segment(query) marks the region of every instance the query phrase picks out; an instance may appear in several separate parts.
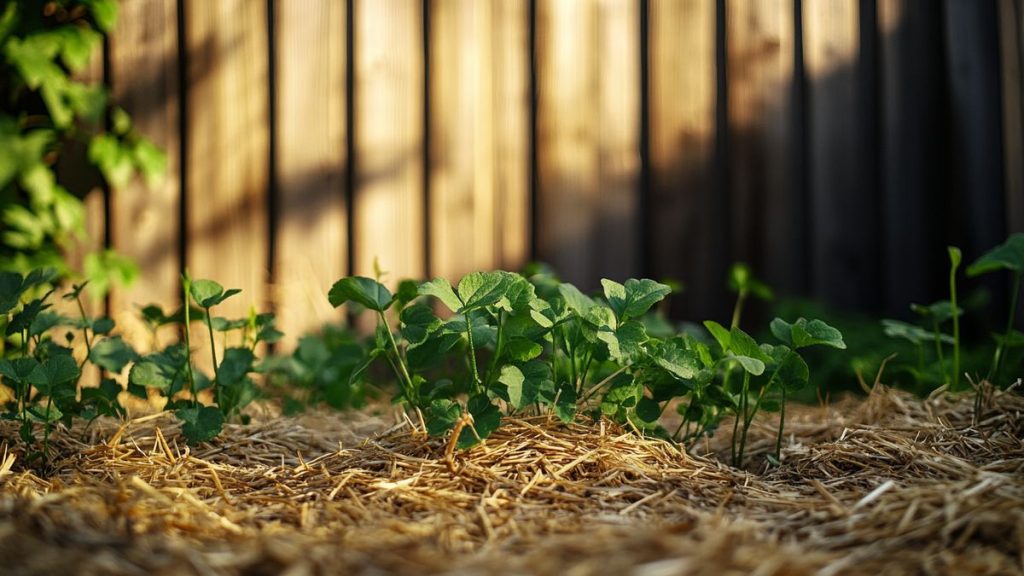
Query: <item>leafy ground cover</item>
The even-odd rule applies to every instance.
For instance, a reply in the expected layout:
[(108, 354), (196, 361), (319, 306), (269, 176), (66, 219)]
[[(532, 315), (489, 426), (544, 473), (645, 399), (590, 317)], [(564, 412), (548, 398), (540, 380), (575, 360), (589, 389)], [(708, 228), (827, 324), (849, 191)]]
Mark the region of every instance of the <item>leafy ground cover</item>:
[[(173, 418), (159, 415), (117, 425), (109, 421), (93, 427), (84, 439), (72, 433), (52, 440), (57, 473), (49, 478), (13, 468), (9, 454), (0, 469), (0, 544), (7, 574), (381, 574), (469, 573), (594, 574), (1014, 574), (1024, 569), (1024, 452), (1021, 396), (993, 389), (985, 396), (981, 421), (975, 423), (971, 396), (942, 394), (923, 400), (877, 385), (868, 399), (792, 412), (782, 465), (747, 472), (706, 456), (688, 456), (662, 440), (644, 438), (609, 422), (561, 424), (555, 415), (510, 419), (480, 447), (455, 454), (455, 473), (444, 460), (445, 440), (425, 437), (408, 424), (351, 412), (346, 421), (319, 413), (290, 418), (256, 416), (249, 427), (231, 423), (215, 441), (190, 448)], [(757, 420), (750, 431), (750, 453), (767, 454), (775, 449), (775, 422)], [(729, 454), (728, 437), (706, 447)]]

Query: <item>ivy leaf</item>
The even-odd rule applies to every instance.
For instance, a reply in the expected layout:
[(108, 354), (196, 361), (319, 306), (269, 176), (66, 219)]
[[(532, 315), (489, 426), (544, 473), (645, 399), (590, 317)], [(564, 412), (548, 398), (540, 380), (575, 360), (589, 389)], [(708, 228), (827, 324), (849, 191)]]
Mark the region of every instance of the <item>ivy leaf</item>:
[(464, 427), (455, 446), (460, 449), (468, 448), (489, 437), (500, 425), (501, 415), (497, 407), (493, 405), (487, 396), (482, 394), (470, 398), (467, 404), (467, 410), (473, 417), (473, 425)]
[(966, 271), (968, 276), (972, 277), (1003, 269), (1019, 274), (1024, 273), (1024, 233), (1014, 233), (1004, 243), (992, 249), (983, 255), (968, 267)]
[(201, 280), (193, 280), (190, 285), (190, 294), (199, 306), (205, 308), (209, 308), (219, 304), (228, 298), (241, 292), (240, 288), (225, 290), (221, 284), (211, 280), (199, 279)]
[(393, 297), (390, 291), (382, 284), (371, 278), (357, 276), (341, 279), (334, 284), (330, 290), (328, 297), (332, 306), (338, 307), (349, 301), (357, 303), (370, 310), (383, 312), (389, 308), (393, 302)]
[(436, 278), (419, 285), (418, 294), (425, 296), (433, 296), (442, 302), (448, 309), (454, 313), (459, 311), (464, 306), (462, 302), (456, 294), (448, 280), (441, 278)]
[(624, 285), (608, 279), (601, 280), (605, 296), (620, 322), (621, 321), (641, 316), (645, 313), (656, 303), (671, 293), (671, 287), (648, 279), (628, 279)]
[(194, 445), (211, 440), (221, 432), (224, 422), (224, 416), (218, 408), (210, 406), (182, 408), (175, 411), (177, 418), (183, 422), (182, 431), (189, 444)]
[(429, 334), (438, 328), (442, 322), (433, 312), (429, 306), (424, 304), (414, 304), (403, 309), (400, 314), (401, 328), (401, 334), (411, 345), (415, 345), (423, 343)]
[(820, 320), (807, 320), (801, 317), (791, 325), (780, 318), (775, 318), (770, 325), (771, 332), (780, 340), (796, 349), (817, 345), (823, 345), (839, 349), (845, 349), (846, 345), (840, 331)]
[(120, 374), (129, 363), (136, 361), (139, 357), (135, 350), (119, 336), (104, 339), (93, 345), (89, 355), (89, 360), (94, 364), (113, 373)]

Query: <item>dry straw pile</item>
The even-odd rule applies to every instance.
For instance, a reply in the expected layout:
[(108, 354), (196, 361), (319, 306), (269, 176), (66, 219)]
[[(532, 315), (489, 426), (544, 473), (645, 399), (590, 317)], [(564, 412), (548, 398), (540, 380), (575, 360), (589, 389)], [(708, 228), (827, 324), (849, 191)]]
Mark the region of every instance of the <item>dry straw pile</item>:
[(119, 425), (112, 423), (59, 434), (48, 477), (24, 470), (14, 452), (0, 452), (0, 550), (3, 574), (428, 574), (733, 574), (1024, 574), (1024, 399), (1017, 393), (993, 392), (980, 423), (972, 423), (972, 398), (939, 396), (923, 401), (878, 386), (868, 399), (829, 409), (805, 409), (786, 429), (792, 434), (780, 468), (759, 465), (774, 443), (771, 421), (755, 432), (750, 471), (735, 470), (710, 457), (686, 456), (669, 444), (640, 437), (606, 423), (562, 426), (547, 418), (512, 420), (482, 446), (457, 455), (454, 473), (443, 457), (445, 444), (367, 416), (317, 415), (297, 419), (267, 418), (255, 425), (229, 428), (214, 444), (187, 449), (170, 417), (154, 416)]

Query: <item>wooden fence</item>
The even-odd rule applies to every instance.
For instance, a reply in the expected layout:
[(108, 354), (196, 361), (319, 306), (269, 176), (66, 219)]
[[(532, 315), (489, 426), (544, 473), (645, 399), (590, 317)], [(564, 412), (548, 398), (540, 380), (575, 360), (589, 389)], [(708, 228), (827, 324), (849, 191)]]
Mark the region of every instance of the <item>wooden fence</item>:
[(181, 267), (245, 291), (229, 313), (243, 313), (252, 304), (276, 309), (283, 329), (294, 334), (338, 317), (325, 300), (330, 283), (348, 273), (371, 275), (377, 260), (391, 279), (442, 275), (455, 279), (470, 269), (518, 268), (532, 258), (549, 262), (567, 279), (593, 288), (600, 277), (675, 277), (687, 285), (673, 309), (686, 317), (725, 314), (724, 278), (730, 261), (745, 260), (784, 294), (810, 295), (840, 306), (893, 311), (941, 293), (945, 243), (961, 244), (969, 258), (1000, 241), (1008, 231), (1024, 231), (1024, 163), (1022, 159), (1022, 0), (123, 0), (118, 28), (106, 47), (104, 73), (116, 99), (170, 156), (170, 177), (155, 190), (136, 185), (90, 197), (90, 226), (107, 244), (136, 259), (144, 272), (135, 286), (112, 294), (110, 308), (121, 311), (136, 303), (179, 301), (176, 279)]

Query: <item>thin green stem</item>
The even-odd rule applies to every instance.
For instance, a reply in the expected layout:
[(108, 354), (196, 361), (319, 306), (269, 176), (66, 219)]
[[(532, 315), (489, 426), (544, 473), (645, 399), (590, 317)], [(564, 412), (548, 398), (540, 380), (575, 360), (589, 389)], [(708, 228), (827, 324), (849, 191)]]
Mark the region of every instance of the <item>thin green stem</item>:
[(209, 307), (204, 307), (205, 313), (205, 322), (208, 328), (210, 343), (210, 347), (213, 367), (215, 386), (215, 394), (218, 406), (221, 406), (221, 389), (218, 371), (218, 361), (216, 351), (216, 345), (214, 332), (212, 326), (211, 312)]
[(484, 378), (485, 388), (489, 388), (494, 375), (494, 371), (496, 367), (504, 345), (504, 311), (499, 309), (497, 318), (498, 322), (495, 349), (493, 354), (489, 362), (487, 370)]
[(466, 331), (468, 343), (468, 352), (471, 369), (472, 378), (476, 393), (482, 393), (483, 389), (478, 372), (472, 326), (472, 320), (469, 310), (465, 314), (465, 318), (467, 326)]
[(91, 356), (91, 342), (89, 334), (88, 318), (81, 299), (80, 295), (76, 295), (75, 299), (83, 322), (83, 328), (82, 330), (87, 352), (87, 358)]
[(43, 453), (44, 460), (48, 458), (48, 444), (49, 436), (51, 432), (52, 424), (50, 419), (50, 415), (52, 407), (52, 390), (51, 393), (47, 398), (46, 412), (45, 416), (46, 420), (44, 426)]
[(629, 368), (625, 366), (620, 368), (590, 388), (580, 401), (580, 404), (584, 404), (601, 388), (612, 381), (616, 377)]
[(402, 357), (396, 341), (395, 340), (385, 313), (381, 311), (377, 313), (382, 322), (388, 337), (399, 371), (397, 375), (405, 390), (406, 399), (410, 401), (415, 406), (419, 405), (418, 391), (414, 389), (414, 384)]
[(786, 387), (782, 385), (781, 389), (780, 418), (779, 428), (776, 443), (775, 455), (776, 459), (781, 462), (781, 447), (784, 434), (785, 413), (786, 407)]
[(739, 326), (743, 308), (747, 295), (747, 291), (741, 288), (740, 290), (733, 310), (731, 322), (731, 328), (735, 328)]
[(1014, 322), (1016, 314), (1023, 273), (1014, 271), (1007, 325), (1004, 334), (1003, 340), (997, 343), (992, 365), (987, 378), (991, 384), (998, 376), (1000, 366), (1004, 349), (1013, 331)]
[[(733, 442), (734, 446), (733, 461), (734, 466), (739, 467), (742, 462), (746, 436), (746, 422), (749, 403), (749, 386), (750, 376), (749, 372), (744, 372), (744, 377), (741, 390), (740, 409), (737, 415), (737, 420), (734, 424)], [(736, 434), (741, 418), (744, 422), (739, 445), (737, 451), (736, 446)]]
[(950, 286), (951, 300), (953, 319), (953, 337), (954, 341), (953, 360), (953, 372), (951, 380), (953, 391), (959, 388), (960, 365), (960, 340), (959, 319), (956, 288), (955, 268), (950, 277)]
[(191, 281), (187, 274), (183, 276), (182, 282), (184, 294), (183, 306), (184, 318), (184, 327), (186, 363), (186, 377), (189, 393), (192, 398), (193, 407), (198, 407), (198, 398), (195, 389), (195, 379), (191, 359), (191, 347), (190, 326), (191, 320), (190, 313), (191, 309), (190, 302), (190, 287)]
[(936, 356), (940, 367), (945, 370), (944, 365), (945, 366), (944, 354), (942, 350), (942, 345), (940, 329), (937, 321), (933, 319), (933, 331)]

